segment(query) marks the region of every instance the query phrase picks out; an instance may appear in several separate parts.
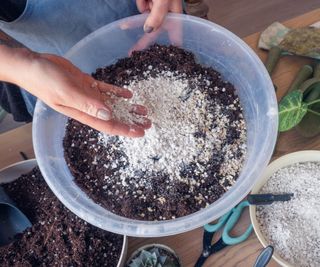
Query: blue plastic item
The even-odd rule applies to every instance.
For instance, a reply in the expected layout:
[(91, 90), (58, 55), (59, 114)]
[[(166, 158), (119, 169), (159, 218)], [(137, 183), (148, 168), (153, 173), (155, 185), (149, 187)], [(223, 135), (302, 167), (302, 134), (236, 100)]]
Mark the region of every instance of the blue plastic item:
[[(220, 218), (217, 223), (213, 224), (207, 224), (204, 226), (203, 251), (201, 255), (195, 265), (195, 267), (201, 267), (210, 255), (217, 252), (230, 245), (238, 244), (245, 241), (249, 237), (254, 227), (250, 224), (247, 229), (242, 235), (235, 237), (230, 236), (230, 232), (234, 227), (237, 223), (244, 209), (245, 208), (250, 206), (249, 201), (243, 201), (235, 207)], [(211, 244), (215, 232), (220, 231), (218, 230), (223, 229), (221, 237), (215, 244)]]
[(0, 186), (0, 246), (6, 245), (12, 242), (17, 234), (23, 232), (27, 228), (32, 226), (32, 225), (28, 218), (16, 207), (15, 207), (13, 202), (7, 195), (4, 190)]
[(270, 261), (272, 257), (274, 250), (273, 246), (266, 246), (268, 247), (264, 248), (257, 258), (255, 263), (253, 267), (266, 267), (267, 265)]

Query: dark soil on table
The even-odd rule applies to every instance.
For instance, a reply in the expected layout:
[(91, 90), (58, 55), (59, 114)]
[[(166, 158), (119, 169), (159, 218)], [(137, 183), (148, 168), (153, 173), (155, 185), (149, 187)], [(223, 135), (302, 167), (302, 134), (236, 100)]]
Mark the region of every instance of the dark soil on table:
[[(131, 188), (124, 188), (113, 173), (123, 166), (119, 165), (116, 169), (108, 169), (104, 163), (116, 160), (122, 156), (120, 152), (113, 153), (111, 148), (118, 145), (117, 136), (106, 146), (99, 144), (99, 132), (74, 120), (70, 119), (66, 128), (66, 133), (63, 143), (65, 151), (65, 159), (76, 182), (84, 192), (97, 203), (109, 210), (124, 217), (142, 220), (163, 220), (185, 216), (204, 208), (218, 199), (226, 191), (226, 187), (231, 186), (227, 181), (221, 185), (220, 181), (222, 177), (218, 174), (225, 156), (221, 151), (217, 151), (212, 154), (211, 159), (205, 166), (208, 177), (203, 177), (195, 173), (196, 162), (189, 164), (180, 173), (187, 179), (194, 179), (198, 182), (191, 193), (190, 185), (182, 182), (169, 180), (165, 173), (155, 173), (151, 176), (147, 176), (141, 171), (141, 179), (148, 179), (152, 185), (147, 188), (139, 186), (138, 182)], [(155, 45), (147, 50), (140, 52), (134, 52), (130, 58), (121, 59), (113, 65), (97, 69), (93, 77), (99, 80), (119, 86), (128, 85), (132, 79), (144, 79), (143, 72), (148, 71), (152, 75), (156, 76), (159, 71), (163, 70), (182, 73), (191, 78), (196, 77), (202, 77), (202, 90), (207, 90), (209, 99), (213, 102), (217, 100), (224, 106), (232, 105), (238, 98), (235, 93), (235, 89), (232, 84), (224, 81), (218, 72), (210, 68), (197, 64), (193, 54), (173, 46), (163, 46)], [(240, 104), (235, 104), (235, 110), (225, 110), (230, 122), (243, 119)], [(236, 127), (228, 127), (225, 144), (230, 144), (240, 136), (240, 130)], [(195, 132), (193, 136), (201, 138), (206, 134), (202, 132)], [(243, 153), (239, 150), (236, 156), (241, 157)], [(215, 90), (216, 87), (223, 88), (223, 92)], [(208, 108), (208, 112), (215, 109), (213, 105)], [(133, 181), (133, 177), (128, 177), (127, 181)], [(107, 184), (105, 177), (110, 177)], [(211, 85), (207, 86), (207, 80)], [(152, 70), (149, 65), (153, 66)]]
[(107, 232), (88, 224), (76, 216), (61, 204), (48, 187), (37, 167), (31, 173), (22, 176), (17, 180), (3, 186), (9, 196), (26, 215), (32, 223), (32, 227), (25, 230), (25, 232), (18, 235), (15, 241), (6, 246), (0, 247), (0, 267), (13, 266), (21, 267), (34, 266), (72, 266), (76, 267), (85, 266), (117, 266), (118, 261), (122, 250), (123, 238), (122, 236)]

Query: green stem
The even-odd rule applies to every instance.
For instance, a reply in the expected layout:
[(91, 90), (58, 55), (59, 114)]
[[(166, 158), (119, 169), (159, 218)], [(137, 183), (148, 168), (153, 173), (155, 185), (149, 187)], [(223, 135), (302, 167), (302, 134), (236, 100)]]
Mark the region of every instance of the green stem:
[(308, 109), (308, 112), (312, 113), (316, 115), (320, 116), (320, 113), (310, 109)]
[(315, 65), (314, 70), (313, 77), (318, 78), (320, 78), (320, 63), (319, 62)]
[(320, 99), (316, 99), (316, 100), (306, 103), (308, 107), (309, 106), (317, 103), (320, 103)]
[(274, 47), (273, 47), (269, 50), (267, 59), (265, 64), (266, 68), (271, 76), (271, 75), (281, 56), (282, 50), (280, 47), (276, 46)]
[(313, 68), (309, 65), (304, 65), (299, 71), (296, 77), (292, 83), (288, 91), (289, 92), (300, 89), (301, 85), (312, 76), (313, 70)]

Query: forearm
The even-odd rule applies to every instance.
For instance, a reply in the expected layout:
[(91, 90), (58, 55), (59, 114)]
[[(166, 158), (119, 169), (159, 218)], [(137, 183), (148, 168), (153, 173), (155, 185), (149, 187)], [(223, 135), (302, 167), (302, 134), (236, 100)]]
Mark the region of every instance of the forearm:
[(23, 69), (27, 70), (32, 58), (34, 55), (34, 53), (23, 45), (0, 30), (0, 80), (2, 81), (14, 83), (20, 85), (20, 77), (24, 76)]
[(19, 42), (2, 31), (0, 29), (0, 46), (6, 46), (12, 48), (21, 48), (25, 47), (24, 45)]

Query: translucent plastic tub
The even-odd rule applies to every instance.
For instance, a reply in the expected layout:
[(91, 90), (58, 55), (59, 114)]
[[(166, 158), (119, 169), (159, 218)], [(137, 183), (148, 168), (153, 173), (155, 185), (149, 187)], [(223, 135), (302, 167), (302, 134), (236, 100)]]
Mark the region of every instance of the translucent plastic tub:
[[(235, 85), (243, 107), (248, 130), (248, 152), (245, 165), (235, 185), (217, 201), (207, 208), (190, 215), (178, 219), (158, 222), (151, 222), (128, 219), (111, 213), (95, 203), (76, 185), (64, 159), (62, 142), (65, 132), (66, 117), (54, 111), (38, 100), (36, 108), (33, 126), (33, 140), (37, 160), (42, 173), (50, 187), (59, 199), (73, 212), (83, 219), (96, 226), (113, 232), (133, 236), (165, 236), (185, 232), (203, 225), (221, 216), (239, 202), (250, 190), (268, 163), (276, 141), (278, 120), (276, 99), (272, 83), (262, 63), (250, 48), (240, 39), (222, 27), (204, 20), (184, 15), (169, 15), (166, 20), (171, 24), (181, 23), (183, 30), (183, 48), (193, 52), (201, 63), (209, 65), (221, 72), (224, 78)], [(94, 72), (96, 68), (114, 63), (118, 59), (128, 56), (128, 52), (143, 34), (142, 28), (146, 15), (139, 15), (115, 22), (99, 29), (82, 40), (69, 51), (66, 56), (70, 60), (82, 70), (89, 73)], [(168, 35), (165, 31), (154, 41), (161, 44), (171, 44)], [(136, 28), (123, 30), (123, 22), (135, 24)]]

